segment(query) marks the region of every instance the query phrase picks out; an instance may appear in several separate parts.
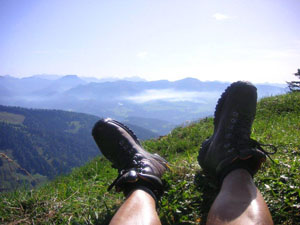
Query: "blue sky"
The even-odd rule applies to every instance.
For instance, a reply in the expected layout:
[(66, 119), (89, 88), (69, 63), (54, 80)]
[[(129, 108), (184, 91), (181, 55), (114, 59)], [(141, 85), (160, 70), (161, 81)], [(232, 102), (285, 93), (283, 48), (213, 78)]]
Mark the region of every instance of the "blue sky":
[(187, 77), (193, 77), (203, 80), (219, 80), (224, 81), (247, 80), (254, 82), (276, 82), (282, 83), (296, 78), (293, 75), (300, 66), (300, 0), (160, 0), (96, 0), (0, 0), (0, 75), (11, 75), (17, 77), (22, 77), (38, 74), (56, 74), (60, 75), (75, 74), (81, 76), (101, 78), (139, 76), (148, 80), (155, 80), (162, 79), (175, 80)]

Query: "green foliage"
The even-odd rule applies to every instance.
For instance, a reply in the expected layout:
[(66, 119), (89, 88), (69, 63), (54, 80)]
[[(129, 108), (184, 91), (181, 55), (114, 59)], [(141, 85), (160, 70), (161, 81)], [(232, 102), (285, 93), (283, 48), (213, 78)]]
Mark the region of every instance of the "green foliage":
[[(116, 171), (110, 168), (110, 163), (102, 158), (97, 158), (85, 166), (75, 170), (68, 176), (59, 177), (53, 182), (31, 191), (18, 191), (7, 194), (3, 194), (0, 198), (0, 223), (7, 223), (11, 222), (43, 224), (107, 224), (124, 199), (123, 195), (105, 191), (116, 176)], [(290, 94), (263, 99), (258, 103), (257, 115), (253, 127), (252, 137), (261, 142), (278, 146), (278, 153), (272, 156), (275, 162), (267, 161), (255, 177), (255, 182), (262, 193), (270, 209), (275, 224), (300, 224), (300, 179), (299, 175), (300, 161), (299, 145), (300, 141), (300, 93), (290, 93)], [(156, 152), (165, 157), (170, 163), (171, 170), (164, 175), (165, 192), (159, 204), (159, 214), (163, 224), (205, 224), (209, 208), (218, 192), (217, 186), (203, 174), (197, 162), (198, 151), (202, 142), (213, 133), (213, 118), (206, 118), (188, 126), (175, 128), (170, 134), (155, 140), (148, 140), (143, 143), (144, 147), (151, 152)]]

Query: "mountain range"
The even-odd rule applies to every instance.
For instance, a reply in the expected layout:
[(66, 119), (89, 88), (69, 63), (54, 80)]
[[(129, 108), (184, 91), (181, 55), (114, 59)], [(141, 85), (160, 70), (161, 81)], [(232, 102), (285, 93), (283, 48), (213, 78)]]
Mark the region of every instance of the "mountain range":
[[(30, 108), (55, 109), (86, 113), (102, 117), (110, 117), (146, 128), (159, 135), (164, 135), (171, 131), (175, 126), (207, 116), (212, 115), (217, 100), (229, 83), (214, 81), (204, 82), (194, 78), (188, 78), (171, 82), (167, 80), (147, 81), (137, 77), (120, 80), (116, 79), (110, 79), (82, 78), (75, 75), (58, 76), (56, 75), (39, 75), (23, 78), (17, 78), (7, 75), (5, 76), (0, 76), (0, 104), (10, 106), (18, 106)], [(257, 84), (259, 98), (274, 95), (286, 93), (286, 85), (266, 84)]]

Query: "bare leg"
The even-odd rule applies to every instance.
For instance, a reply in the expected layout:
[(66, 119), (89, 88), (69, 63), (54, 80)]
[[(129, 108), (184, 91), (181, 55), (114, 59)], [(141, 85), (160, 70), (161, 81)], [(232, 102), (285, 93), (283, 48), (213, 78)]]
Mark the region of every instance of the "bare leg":
[(118, 210), (112, 219), (109, 225), (151, 225), (160, 225), (161, 223), (158, 216), (156, 211), (156, 207), (154, 199), (146, 192), (142, 190), (136, 190), (130, 195)]
[(207, 221), (207, 224), (237, 225), (244, 224), (250, 225), (251, 224), (261, 224), (268, 225), (273, 223), (269, 210), (261, 194), (255, 185), (250, 174), (246, 170), (242, 169), (234, 170), (227, 175), (223, 181), (221, 189), (210, 210)]

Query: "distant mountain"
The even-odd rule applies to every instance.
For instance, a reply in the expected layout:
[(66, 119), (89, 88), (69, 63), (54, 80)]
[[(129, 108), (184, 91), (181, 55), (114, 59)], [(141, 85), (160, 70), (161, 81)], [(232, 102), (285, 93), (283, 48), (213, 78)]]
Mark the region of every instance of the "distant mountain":
[[(21, 78), (21, 79), (10, 76), (0, 76), (0, 88), (3, 89), (5, 88), (10, 95), (8, 96), (15, 98), (26, 96), (30, 95), (33, 92), (44, 88), (51, 83), (51, 81), (43, 78), (35, 77)], [(3, 98), (7, 97), (6, 93), (2, 93), (5, 94), (0, 97)]]
[[(46, 79), (41, 76), (36, 76), (20, 79), (7, 76), (0, 77), (0, 104), (12, 106), (19, 106), (33, 108), (56, 109), (87, 113), (102, 117), (109, 117), (124, 121), (127, 121), (134, 125), (141, 126), (149, 130), (162, 134), (168, 133), (173, 125), (180, 124), (207, 116), (212, 115), (217, 100), (229, 83), (215, 81), (205, 82), (192, 78), (188, 78), (171, 82), (167, 80), (149, 81), (145, 81), (136, 77), (120, 80), (113, 78), (109, 81), (95, 79), (88, 81), (88, 79), (81, 78), (75, 75), (68, 75), (55, 80), (51, 79)], [(276, 84), (257, 84), (259, 98), (274, 95), (282, 94), (286, 92), (286, 88)], [(160, 120), (162, 123), (153, 123), (154, 127), (150, 129), (148, 122), (141, 122), (151, 119)], [(139, 118), (138, 120), (130, 118)]]
[(130, 127), (130, 124), (137, 124), (141, 127), (146, 128), (146, 129), (151, 131), (158, 136), (159, 135), (164, 135), (169, 133), (170, 131), (171, 130), (175, 128), (175, 125), (166, 121), (157, 119), (146, 118), (142, 117), (128, 117), (122, 121), (126, 124), (128, 124), (128, 122)]
[[(79, 113), (69, 112), (57, 110), (40, 110), (28, 109), (17, 107), (0, 106), (0, 191), (11, 189), (19, 185), (26, 183), (29, 185), (34, 185), (42, 181), (53, 178), (57, 175), (70, 172), (73, 167), (81, 166), (89, 160), (100, 154), (100, 152), (95, 143), (91, 135), (92, 127), (99, 118), (95, 116)], [(142, 140), (157, 137), (158, 134), (135, 125), (127, 124), (136, 134), (138, 138)]]
[(141, 140), (141, 141), (155, 138), (159, 137), (159, 133), (158, 133), (155, 131), (149, 130), (151, 129), (146, 129), (142, 126), (138, 126), (131, 123), (126, 122), (122, 121), (122, 123), (128, 127), (135, 133), (139, 140)]
[(134, 77), (117, 78), (102, 78), (100, 79), (92, 77), (81, 77), (81, 79), (85, 80), (87, 82), (94, 82), (98, 83), (102, 82), (100, 83), (107, 82), (113, 82), (123, 80), (136, 82), (145, 81), (147, 80), (141, 78), (137, 76), (132, 76)]
[(38, 74), (31, 76), (33, 77), (40, 78), (50, 80), (56, 80), (62, 77), (62, 76), (57, 75), (53, 74)]
[(69, 90), (69, 89), (82, 85), (86, 84), (87, 82), (75, 75), (67, 75), (55, 80), (51, 81), (46, 87), (41, 88), (37, 91), (30, 93), (34, 96), (58, 96), (58, 94), (62, 93)]
[(121, 78), (121, 80), (131, 81), (136, 82), (146, 82), (146, 80), (137, 76), (131, 76), (133, 77), (129, 77)]

